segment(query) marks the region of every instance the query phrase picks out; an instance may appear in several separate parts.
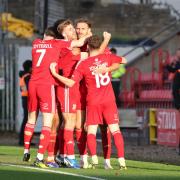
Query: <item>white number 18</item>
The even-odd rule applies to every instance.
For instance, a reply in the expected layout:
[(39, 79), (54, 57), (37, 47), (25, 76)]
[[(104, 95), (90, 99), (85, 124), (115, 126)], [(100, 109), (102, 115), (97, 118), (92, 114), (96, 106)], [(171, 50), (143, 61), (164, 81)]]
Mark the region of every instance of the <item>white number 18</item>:
[(101, 84), (102, 86), (106, 86), (110, 81), (110, 76), (109, 78), (108, 73), (107, 71), (104, 75), (102, 74), (92, 74), (95, 75), (96, 85), (97, 88), (100, 88)]

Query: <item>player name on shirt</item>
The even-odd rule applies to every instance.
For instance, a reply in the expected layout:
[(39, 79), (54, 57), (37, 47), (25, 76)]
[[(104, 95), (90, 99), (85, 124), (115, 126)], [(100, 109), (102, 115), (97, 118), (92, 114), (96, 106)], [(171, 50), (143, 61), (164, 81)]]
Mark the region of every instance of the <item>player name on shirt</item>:
[(52, 44), (35, 44), (34, 43), (33, 48), (37, 49), (35, 48), (52, 48)]
[(107, 62), (103, 62), (102, 64), (102, 61), (98, 59), (95, 59), (95, 62), (92, 64), (94, 65), (89, 67), (90, 71), (94, 72), (96, 69), (103, 67), (108, 67), (108, 63)]

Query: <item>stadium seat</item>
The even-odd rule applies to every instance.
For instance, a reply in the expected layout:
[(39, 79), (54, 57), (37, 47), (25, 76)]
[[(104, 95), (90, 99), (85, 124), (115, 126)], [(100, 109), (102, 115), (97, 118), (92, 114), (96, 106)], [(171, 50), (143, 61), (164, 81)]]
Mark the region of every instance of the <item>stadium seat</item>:
[(126, 108), (135, 107), (135, 92), (133, 91), (123, 91), (125, 92), (121, 92), (119, 97), (120, 101), (121, 102), (123, 107)]
[(160, 89), (162, 90), (147, 90), (141, 91), (139, 95), (139, 99), (137, 99), (137, 103), (136, 101), (138, 107), (151, 108), (171, 108), (173, 104), (173, 99), (171, 90), (166, 90)]

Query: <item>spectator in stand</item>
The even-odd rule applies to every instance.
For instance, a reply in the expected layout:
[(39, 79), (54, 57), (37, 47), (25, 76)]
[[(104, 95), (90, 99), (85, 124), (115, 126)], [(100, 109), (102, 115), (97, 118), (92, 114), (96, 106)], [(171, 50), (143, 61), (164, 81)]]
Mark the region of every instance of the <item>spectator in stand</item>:
[[(115, 96), (116, 100), (116, 103), (118, 107), (120, 106), (120, 102), (119, 98), (120, 90), (121, 81), (120, 77), (121, 78), (123, 74), (125, 74), (126, 71), (125, 66), (124, 64), (121, 64), (119, 68), (115, 71), (112, 72), (112, 79), (111, 81)], [(116, 48), (112, 48), (110, 49), (111, 53), (116, 55), (117, 53), (117, 52)]]
[(169, 72), (174, 73), (173, 83), (172, 87), (172, 91), (174, 100), (174, 105), (176, 109), (180, 110), (180, 47), (178, 50), (177, 48), (176, 54), (172, 62), (171, 63), (167, 65), (167, 68)]

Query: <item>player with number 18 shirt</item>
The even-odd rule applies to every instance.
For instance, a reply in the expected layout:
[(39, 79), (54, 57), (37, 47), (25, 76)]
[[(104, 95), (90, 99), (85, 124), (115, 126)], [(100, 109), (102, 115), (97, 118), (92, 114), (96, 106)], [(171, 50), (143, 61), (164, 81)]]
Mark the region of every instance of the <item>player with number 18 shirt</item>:
[[(98, 74), (94, 73), (95, 69), (101, 67), (108, 67), (112, 65), (114, 63), (121, 63), (122, 60), (121, 57), (116, 56), (112, 54), (101, 54), (99, 55), (90, 57), (84, 61), (81, 61), (78, 66), (77, 66), (73, 75), (72, 78), (76, 82), (81, 80), (84, 76), (87, 89), (87, 99), (86, 97), (87, 105), (87, 117), (86, 121), (87, 125), (90, 124), (103, 124), (103, 117), (101, 118), (97, 118), (99, 117), (99, 113), (94, 111), (100, 110), (102, 106), (100, 105), (105, 104), (106, 104), (110, 107), (107, 110), (108, 116), (113, 116), (108, 118), (111, 122), (107, 122), (111, 124), (116, 123), (117, 123), (118, 119), (117, 111), (117, 107), (116, 107), (114, 94), (112, 89), (111, 80), (109, 72), (107, 72), (103, 74)], [(100, 121), (98, 123), (93, 121), (98, 121), (96, 120)]]

